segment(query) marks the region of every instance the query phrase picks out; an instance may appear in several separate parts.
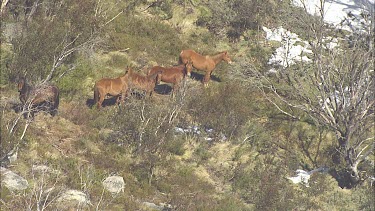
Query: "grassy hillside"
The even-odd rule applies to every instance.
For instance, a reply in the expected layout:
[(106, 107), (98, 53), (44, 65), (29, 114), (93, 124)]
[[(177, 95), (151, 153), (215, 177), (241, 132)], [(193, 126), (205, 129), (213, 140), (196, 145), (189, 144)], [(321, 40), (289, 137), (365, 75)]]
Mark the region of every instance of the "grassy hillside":
[[(309, 117), (299, 110), (287, 110), (304, 118), (297, 120), (284, 115), (267, 97), (254, 74), (267, 72), (269, 56), (281, 44), (266, 41), (262, 26), (275, 27), (282, 23), (290, 30), (309, 38), (303, 25), (298, 25), (290, 14), (304, 15), (303, 11), (293, 7), (286, 1), (234, 1), (230, 9), (225, 1), (210, 2), (197, 0), (185, 1), (109, 1), (104, 3), (86, 0), (77, 5), (72, 0), (58, 6), (46, 2), (33, 13), (24, 11), (21, 6), (10, 7), (2, 16), (1, 57), (1, 159), (14, 149), (18, 149), (17, 160), (2, 165), (26, 179), (30, 185), (23, 191), (10, 191), (2, 182), (0, 203), (3, 210), (118, 210), (373, 210), (374, 187), (366, 180), (351, 190), (340, 188), (337, 174), (341, 167), (334, 162), (337, 139), (332, 130), (314, 123)], [(215, 69), (207, 88), (201, 83), (204, 73), (194, 69), (191, 78), (187, 78), (175, 96), (171, 96), (169, 84), (162, 83), (158, 85), (152, 98), (143, 97), (141, 92), (136, 91), (121, 105), (115, 105), (115, 101), (108, 99), (103, 109), (99, 110), (93, 104), (93, 86), (100, 78), (114, 78), (122, 75), (129, 66), (143, 75), (154, 65), (169, 66), (178, 64), (178, 57), (182, 49), (193, 49), (204, 55), (227, 51), (234, 64), (220, 63)], [(16, 85), (17, 77), (24, 74), (34, 86), (53, 72), (50, 83), (56, 84), (61, 91), (59, 113), (55, 117), (43, 112), (38, 113), (33, 120), (24, 119), (15, 109), (20, 103)], [(295, 169), (311, 170), (323, 166), (329, 167), (329, 172), (312, 174), (307, 188), (304, 184), (293, 184), (287, 177), (295, 176)], [(112, 194), (102, 186), (103, 179), (114, 175), (123, 177), (126, 186), (118, 194)], [(75, 201), (61, 202), (58, 197), (68, 189), (83, 191), (89, 200), (89, 204), (79, 204)], [(282, 79), (272, 78), (269, 80), (280, 80), (280, 86), (286, 96), (292, 97)], [(17, 27), (25, 27), (21, 38), (14, 32)], [(34, 166), (47, 166), (49, 170), (40, 172)], [(60, 55), (67, 49), (72, 49), (66, 57)], [(371, 173), (374, 169), (369, 164), (367, 171)], [(373, 154), (366, 162), (373, 163)]]

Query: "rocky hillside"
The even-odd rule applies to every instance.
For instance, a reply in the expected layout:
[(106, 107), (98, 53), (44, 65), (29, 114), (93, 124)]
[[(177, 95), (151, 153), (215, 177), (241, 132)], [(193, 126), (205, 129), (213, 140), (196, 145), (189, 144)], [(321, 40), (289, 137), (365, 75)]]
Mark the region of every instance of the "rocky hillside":
[[(355, 31), (329, 23), (325, 19), (310, 14), (293, 1), (227, 1), (223, 0), (213, 1), (194, 0), (188, 1), (78, 1), (40, 1), (6, 1), (2, 3), (0, 99), (1, 117), (1, 210), (374, 210), (374, 121), (373, 46), (373, 12), (367, 8), (374, 3), (368, 0), (359, 5), (350, 5), (338, 0), (339, 8), (360, 8), (362, 12), (353, 12), (346, 21), (357, 19), (361, 23)], [(116, 105), (116, 98), (105, 99), (102, 109), (97, 109), (94, 100), (94, 81), (122, 76), (129, 68), (144, 76), (153, 66), (171, 67), (178, 64), (180, 52), (184, 49), (192, 49), (203, 55), (213, 55), (226, 51), (233, 63), (222, 61), (217, 64), (207, 84), (202, 83), (205, 72), (194, 68), (190, 77), (186, 76), (172, 96), (172, 84), (162, 82), (157, 85), (152, 96), (145, 96), (142, 89), (132, 89), (123, 104)], [(53, 116), (43, 109), (36, 112), (34, 117), (28, 116), (30, 107), (21, 103), (17, 83), (21, 77), (26, 77), (28, 83), (34, 87), (47, 83), (56, 85), (60, 90), (58, 114)]]

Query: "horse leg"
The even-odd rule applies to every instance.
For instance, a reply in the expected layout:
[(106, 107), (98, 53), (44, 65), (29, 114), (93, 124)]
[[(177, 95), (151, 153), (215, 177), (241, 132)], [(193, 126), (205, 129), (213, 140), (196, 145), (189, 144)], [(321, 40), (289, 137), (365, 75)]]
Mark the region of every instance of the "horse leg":
[(178, 92), (179, 88), (179, 84), (177, 81), (174, 85), (173, 83), (172, 92), (172, 97), (175, 96), (177, 90)]
[(123, 98), (122, 95), (123, 94), (119, 95), (118, 95), (116, 99), (116, 104), (119, 105), (121, 104), (119, 103), (121, 103)]
[(123, 88), (122, 92), (120, 96), (121, 96), (121, 102), (119, 103), (124, 104), (126, 98), (128, 94), (128, 87), (126, 84)]
[(171, 94), (172, 97), (175, 96), (176, 86), (176, 84), (173, 84)]
[(102, 106), (102, 104), (104, 100), (105, 95), (104, 95), (99, 92), (99, 99), (97, 104), (97, 108), (100, 109)]
[(52, 117), (53, 117), (57, 114), (58, 110), (57, 109), (56, 102), (55, 101), (50, 103), (52, 104), (49, 106), (49, 112)]
[(55, 108), (55, 103), (52, 103), (52, 107), (51, 105), (49, 110), (51, 110), (49, 112), (52, 117), (54, 117), (57, 113), (57, 108)]
[(203, 83), (206, 87), (210, 79), (212, 71), (207, 71), (203, 79)]

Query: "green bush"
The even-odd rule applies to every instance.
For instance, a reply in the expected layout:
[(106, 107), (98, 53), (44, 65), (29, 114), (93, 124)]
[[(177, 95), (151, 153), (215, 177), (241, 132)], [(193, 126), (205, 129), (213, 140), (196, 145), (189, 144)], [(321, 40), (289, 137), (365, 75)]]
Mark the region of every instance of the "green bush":
[(173, 14), (172, 5), (172, 0), (163, 0), (165, 1), (155, 2), (155, 4), (149, 9), (151, 9), (151, 13), (158, 16), (159, 17), (163, 20), (167, 20), (171, 18), (172, 18)]
[(12, 74), (11, 64), (12, 62), (12, 52), (8, 49), (6, 49), (2, 44), (0, 52), (0, 86), (5, 85), (7, 85), (14, 81), (14, 80), (16, 76), (15, 74)]
[(109, 61), (107, 63), (108, 66), (118, 68), (125, 69), (130, 63), (129, 59), (125, 56), (120, 54), (112, 54)]
[(210, 2), (206, 5), (209, 8), (210, 12), (203, 12), (197, 21), (198, 25), (207, 27), (210, 31), (217, 35), (221, 36), (225, 36), (233, 40), (238, 40), (239, 37), (242, 36), (245, 31), (251, 29), (258, 29), (261, 25), (263, 20), (269, 15), (274, 13), (275, 9), (275, 5), (270, 1), (259, 1), (255, 0), (245, 1), (238, 0), (232, 1), (218, 0), (220, 1)]
[(145, 55), (147, 55), (148, 60), (153, 60), (161, 64), (170, 63), (173, 61), (178, 61), (178, 56), (182, 48), (182, 43), (176, 31), (168, 25), (157, 20), (148, 18), (143, 18), (129, 15), (127, 16), (124, 15), (116, 19), (113, 24), (113, 28), (109, 31), (110, 41), (108, 42), (109, 50), (120, 50), (129, 48), (129, 52), (135, 57), (141, 57), (138, 59), (144, 59)]
[(194, 154), (197, 158), (197, 163), (198, 165), (202, 164), (207, 161), (211, 156), (212, 158), (212, 154), (210, 153), (208, 144), (202, 143), (200, 143), (198, 147), (195, 149)]
[(98, 26), (101, 22), (100, 18), (95, 15), (95, 1), (91, 0), (86, 0), (79, 2), (68, 0), (70, 1), (62, 1), (58, 3), (47, 3), (38, 5), (38, 9), (32, 14), (32, 18), (28, 18), (22, 19), (22, 31), (11, 41), (15, 57), (11, 65), (13, 74), (17, 75), (25, 73), (33, 81), (40, 81), (46, 79), (53, 69), (55, 71), (52, 77), (58, 76), (62, 73), (59, 68), (62, 64), (74, 63), (76, 56), (75, 52), (79, 50), (88, 50), (83, 48), (83, 44), (91, 40), (90, 44), (95, 43), (92, 38), (97, 36), (93, 34), (98, 30)]
[(230, 138), (240, 136), (243, 131), (243, 125), (253, 116), (255, 111), (259, 109), (252, 106), (255, 106), (254, 100), (256, 100), (252, 91), (245, 88), (240, 84), (235, 82), (226, 82), (205, 90), (192, 96), (188, 103), (187, 108), (189, 108), (194, 121), (206, 128), (212, 128), (216, 134), (216, 136), (221, 136), (221, 133)]
[[(83, 96), (85, 96), (90, 93), (93, 95), (93, 91), (91, 93), (92, 87), (87, 86), (90, 84), (85, 83), (85, 80), (87, 80), (87, 78), (93, 78), (94, 74), (93, 72), (93, 68), (89, 63), (88, 61), (81, 60), (83, 61), (77, 65), (77, 67), (72, 70), (68, 71), (68, 67), (64, 67), (61, 69), (67, 71), (67, 73), (62, 77), (58, 80), (57, 84), (60, 90), (60, 97), (63, 97), (69, 101), (75, 98), (80, 98)], [(86, 99), (79, 99), (82, 100), (86, 101)]]
[(174, 137), (176, 138), (166, 140), (166, 147), (167, 151), (168, 151), (173, 154), (182, 156), (185, 152), (185, 150), (184, 146), (186, 141), (182, 138), (180, 138)]

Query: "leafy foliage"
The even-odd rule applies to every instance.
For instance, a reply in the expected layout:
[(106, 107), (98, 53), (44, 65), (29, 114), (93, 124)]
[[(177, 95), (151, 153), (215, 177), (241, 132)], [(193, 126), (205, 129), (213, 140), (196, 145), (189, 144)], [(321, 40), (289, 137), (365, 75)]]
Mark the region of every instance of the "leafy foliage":
[[(26, 138), (19, 146), (21, 155), (12, 168), (36, 185), (40, 181), (30, 174), (30, 166), (36, 163), (44, 163), (64, 174), (56, 184), (61, 187), (73, 188), (87, 192), (95, 208), (106, 210), (143, 210), (143, 201), (166, 202), (179, 210), (373, 210), (373, 189), (369, 180), (362, 180), (356, 188), (343, 190), (335, 179), (344, 175), (346, 167), (338, 152), (336, 135), (328, 125), (319, 124), (305, 112), (283, 105), (276, 107), (274, 103), (282, 103), (279, 97), (296, 103), (320, 95), (316, 85), (311, 81), (315, 67), (311, 64), (303, 66), (299, 64), (279, 74), (284, 77), (267, 74), (267, 61), (273, 48), (264, 42), (260, 26), (277, 24), (279, 20), (303, 33), (305, 38), (313, 36), (305, 25), (298, 25), (297, 19), (290, 17), (289, 11), (297, 9), (289, 7), (289, 1), (259, 0), (238, 1), (202, 1), (198, 0), (160, 1), (98, 1), (86, 0), (82, 2), (39, 0), (40, 4), (34, 12), (23, 10), (24, 1), (12, 1), (17, 3), (13, 11), (14, 17), (7, 17), (7, 21), (14, 21), (22, 28), (20, 36), (15, 36), (12, 42), (12, 49), (2, 46), (0, 85), (5, 84), (24, 71), (35, 81), (46, 79), (53, 69), (53, 79), (59, 86), (62, 98), (58, 117), (52, 118), (38, 114), (27, 131)], [(197, 79), (186, 79), (186, 86), (173, 97), (163, 93), (156, 93), (152, 98), (144, 97), (141, 91), (134, 89), (123, 105), (109, 105), (100, 110), (92, 107), (92, 84), (100, 77), (112, 77), (129, 65), (140, 68), (155, 64), (168, 65), (177, 63), (178, 55), (183, 48), (195, 49), (207, 55), (227, 47), (234, 61), (232, 65), (219, 65), (213, 75), (209, 87), (204, 88)], [(338, 78), (332, 77), (332, 85), (355, 87), (361, 83), (352, 82), (359, 78), (363, 81), (374, 73), (355, 72), (371, 65), (357, 58), (371, 47), (362, 41), (356, 53), (351, 45), (346, 55), (335, 54), (326, 67), (333, 76), (335, 66), (351, 60), (351, 65), (342, 67)], [(17, 115), (11, 107), (18, 97), (14, 86), (2, 86), (1, 110), (3, 114), (1, 124), (1, 158), (17, 145), (26, 120), (21, 119), (13, 134), (8, 131)], [(31, 190), (23, 193), (11, 193), (1, 186), (1, 201), (8, 209), (24, 210), (26, 200), (34, 207), (38, 204)], [(297, 169), (311, 170), (322, 165), (330, 166), (330, 174), (312, 174), (309, 187), (293, 184), (287, 179)], [(122, 175), (126, 183), (125, 191), (113, 196), (102, 188), (101, 182), (107, 175)], [(186, 20), (199, 25), (170, 23), (175, 7), (187, 12), (180, 14), (182, 19), (188, 14), (199, 20)], [(365, 179), (373, 172), (373, 155), (369, 155), (358, 168)], [(83, 54), (68, 54), (62, 63), (55, 62), (66, 46)], [(369, 127), (362, 133), (354, 132), (352, 138), (356, 143), (373, 132), (373, 128)], [(197, 127), (199, 132), (176, 133), (176, 126), (188, 128)], [(276, 86), (260, 87), (264, 79)], [(286, 116), (279, 110), (284, 110), (292, 116), (300, 116), (299, 120)], [(361, 128), (372, 124), (356, 121)], [(180, 26), (191, 27), (185, 35)], [(320, 101), (314, 101), (311, 105), (321, 108)], [(298, 95), (297, 91), (307, 90), (306, 95)], [(279, 96), (271, 96), (275, 87)], [(339, 113), (338, 117), (347, 114), (354, 110)], [(333, 52), (322, 50), (324, 56)], [(54, 183), (52, 176), (46, 184)], [(366, 140), (364, 144), (371, 144), (371, 140)], [(100, 42), (100, 46), (91, 45)]]
[(182, 43), (173, 28), (155, 19), (143, 18), (135, 16), (120, 16), (113, 24), (114, 28), (109, 33), (110, 38), (109, 47), (110, 50), (120, 50), (129, 48), (132, 53), (135, 57), (145, 57), (145, 53), (150, 58), (161, 64), (170, 63), (171, 58), (175, 58), (171, 61), (177, 61), (178, 57), (175, 56), (179, 54), (182, 47)]
[(275, 5), (271, 3), (273, 1), (268, 1), (248, 0), (244, 1), (240, 0), (231, 1), (221, 0), (219, 1), (211, 2), (207, 3), (207, 8), (208, 6), (210, 12), (202, 15), (198, 20), (197, 24), (207, 27), (211, 31), (216, 34), (222, 36), (226, 36), (233, 40), (237, 40), (246, 30), (253, 29), (257, 29), (262, 25), (262, 20), (266, 20), (266, 18), (273, 14), (276, 9)]
[(27, 75), (34, 80), (39, 81), (46, 79), (48, 75), (53, 74), (50, 78), (56, 76), (55, 69), (59, 67), (63, 62), (72, 63), (75, 58), (73, 52), (77, 51), (83, 47), (87, 42), (93, 38), (93, 34), (97, 31), (101, 21), (95, 14), (95, 1), (90, 0), (86, 0), (79, 3), (72, 1), (66, 1), (62, 2), (46, 1), (42, 4), (37, 4), (32, 7), (32, 11), (18, 24), (22, 24), (22, 31), (12, 39), (13, 51), (15, 56), (10, 67), (12, 71), (10, 77), (14, 77), (14, 75)]

